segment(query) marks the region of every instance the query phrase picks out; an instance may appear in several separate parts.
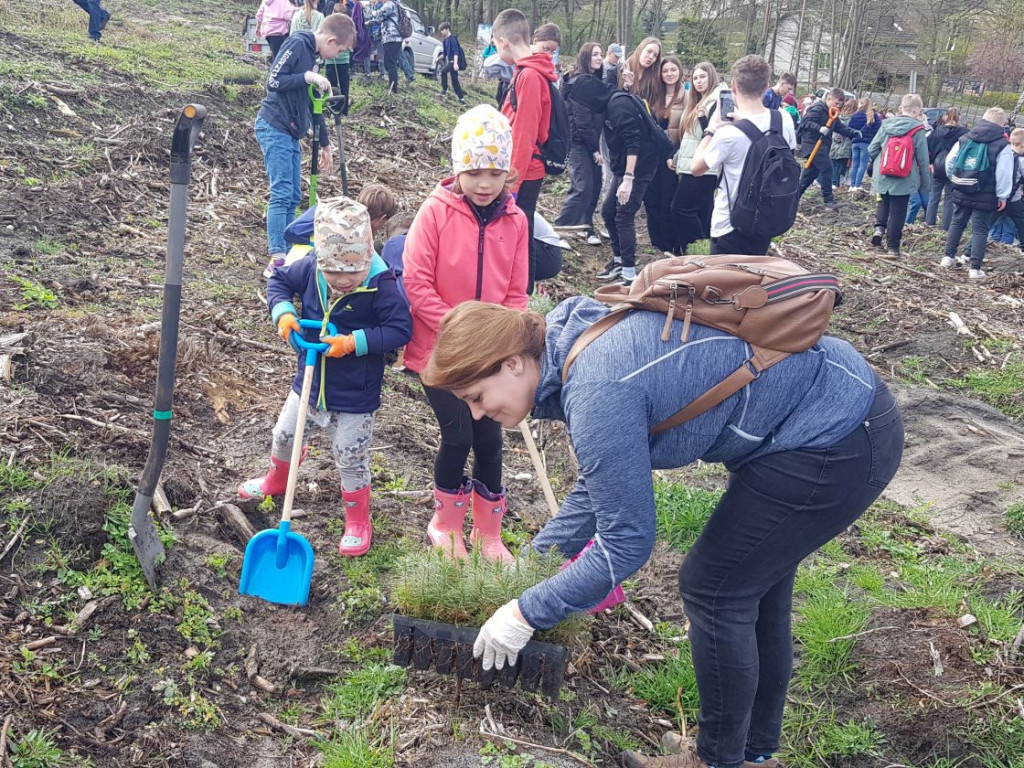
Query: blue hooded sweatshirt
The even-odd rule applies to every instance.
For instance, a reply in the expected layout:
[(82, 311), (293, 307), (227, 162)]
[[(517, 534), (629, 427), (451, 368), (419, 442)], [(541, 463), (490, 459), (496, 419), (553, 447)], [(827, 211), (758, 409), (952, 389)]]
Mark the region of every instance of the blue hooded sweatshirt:
[[(308, 86), (305, 80), (305, 73), (315, 69), (317, 54), (314, 33), (307, 31), (300, 31), (286, 39), (271, 65), (266, 84), (267, 94), (261, 105), (258, 115), (277, 130), (297, 140), (305, 137), (313, 121), (312, 104), (308, 94)], [(314, 129), (319, 131), (321, 146), (330, 146), (330, 139), (325, 120), (321, 114)]]
[[(285, 313), (323, 322), (326, 315), (336, 326), (339, 335), (353, 334), (356, 342), (356, 353), (340, 358), (317, 357), (317, 371), (314, 375), (310, 404), (318, 409), (348, 413), (370, 413), (380, 408), (380, 393), (384, 372), (384, 353), (397, 349), (407, 343), (411, 337), (412, 323), (408, 305), (398, 287), (395, 275), (378, 255), (374, 254), (366, 281), (352, 292), (339, 297), (331, 297), (325, 278), (317, 267), (315, 250), (291, 265), (277, 269), (267, 283), (268, 306), (274, 323)], [(305, 352), (298, 354), (298, 369), (292, 385), (293, 391), (300, 394), (305, 363)], [(317, 341), (321, 334), (317, 329), (302, 329), (306, 341)], [(301, 316), (292, 301), (296, 294), (302, 303)]]
[(578, 482), (560, 510), (535, 538), (532, 546), (543, 553), (556, 546), (567, 558), (578, 554), (592, 537), (595, 545), (563, 571), (522, 593), (518, 605), (530, 626), (546, 630), (573, 613), (590, 609), (647, 562), (654, 546), (656, 525), (652, 470), (683, 467), (698, 459), (723, 463), (732, 472), (758, 457), (785, 450), (827, 448), (850, 434), (864, 419), (873, 400), (876, 376), (867, 362), (845, 341), (825, 336), (810, 350), (787, 357), (727, 400), (687, 423), (655, 436), (648, 431), (726, 377), (751, 355), (749, 344), (733, 335), (693, 323), (687, 343), (681, 345), (682, 322), (676, 320), (668, 342), (660, 341), (664, 316), (653, 312), (635, 311), (590, 344), (574, 362), (564, 387), (560, 375), (570, 348), (582, 332), (609, 310), (588, 297), (576, 297), (559, 304), (547, 317), (546, 348), (535, 399), (534, 416), (566, 421), (580, 466)]

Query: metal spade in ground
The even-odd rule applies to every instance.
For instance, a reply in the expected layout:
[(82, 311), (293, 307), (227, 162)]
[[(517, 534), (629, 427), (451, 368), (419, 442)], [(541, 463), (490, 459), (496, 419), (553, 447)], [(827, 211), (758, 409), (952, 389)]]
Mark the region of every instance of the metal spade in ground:
[(567, 661), (567, 649), (563, 646), (532, 640), (520, 651), (515, 665), (507, 665), (502, 669), (484, 670), (480, 659), (473, 658), (473, 645), (479, 630), (427, 620), (407, 617), (396, 614), (393, 618), (394, 640), (394, 663), (399, 666), (432, 671), (478, 682), (484, 688), (490, 688), (495, 682), (511, 689), (517, 683), (526, 691), (540, 691), (548, 697), (557, 697), (563, 683)]

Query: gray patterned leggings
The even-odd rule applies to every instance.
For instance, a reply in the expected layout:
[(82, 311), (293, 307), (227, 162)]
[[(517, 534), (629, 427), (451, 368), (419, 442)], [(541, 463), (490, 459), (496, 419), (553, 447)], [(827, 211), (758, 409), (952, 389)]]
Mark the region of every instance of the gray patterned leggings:
[[(307, 406), (307, 428), (313, 426), (330, 431), (332, 443), (332, 454), (340, 475), (343, 489), (349, 492), (359, 490), (371, 482), (369, 451), (375, 419), (375, 412), (358, 414), (329, 411), (318, 411)], [(272, 455), (279, 461), (290, 461), (300, 406), (299, 395), (291, 390), (273, 430)]]

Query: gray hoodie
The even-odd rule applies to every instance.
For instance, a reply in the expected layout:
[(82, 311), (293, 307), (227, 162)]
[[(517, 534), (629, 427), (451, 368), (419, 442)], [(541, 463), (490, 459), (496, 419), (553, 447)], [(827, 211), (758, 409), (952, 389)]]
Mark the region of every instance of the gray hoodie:
[(646, 563), (653, 549), (656, 525), (651, 470), (683, 467), (698, 459), (723, 463), (733, 471), (755, 458), (779, 451), (828, 448), (846, 436), (864, 419), (874, 396), (875, 374), (867, 362), (847, 342), (827, 336), (809, 351), (790, 356), (726, 401), (684, 425), (658, 435), (649, 435), (649, 430), (733, 372), (752, 352), (742, 339), (694, 323), (687, 344), (679, 344), (683, 324), (676, 320), (669, 343), (660, 341), (664, 317), (652, 312), (636, 311), (593, 342), (575, 362), (563, 387), (560, 372), (569, 350), (580, 333), (609, 310), (588, 297), (574, 297), (558, 305), (547, 317), (546, 347), (533, 415), (567, 422), (580, 467), (578, 482), (558, 513), (537, 536), (532, 547), (541, 552), (556, 546), (566, 557), (578, 554), (592, 537), (596, 545), (559, 574), (525, 591), (518, 601), (525, 618), (535, 628), (548, 629), (571, 614), (597, 605), (614, 586), (621, 583)]

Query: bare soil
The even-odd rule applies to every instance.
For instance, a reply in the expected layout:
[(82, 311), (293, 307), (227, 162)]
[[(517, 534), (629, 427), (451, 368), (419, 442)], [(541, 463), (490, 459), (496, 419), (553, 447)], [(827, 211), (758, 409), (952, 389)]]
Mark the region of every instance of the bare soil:
[[(357, 611), (338, 597), (352, 588), (334, 552), (340, 535), (337, 479), (326, 445), (315, 437), (300, 479), (297, 527), (318, 553), (310, 604), (299, 611), (237, 595), (243, 541), (221, 522), (216, 505), (233, 497), (237, 483), (264, 471), (271, 431), (294, 367), (267, 323), (262, 281), (265, 180), (251, 123), (263, 91), (259, 86), (169, 94), (142, 87), (120, 72), (57, 54), (13, 32), (0, 31), (0, 46), (29, 58), (55, 57), (67, 68), (85, 67), (103, 85), (65, 97), (77, 118), (10, 99), (0, 122), (16, 121), (0, 150), (0, 269), (52, 290), (57, 307), (33, 305), (15, 281), (0, 279), (0, 336), (28, 331), (9, 382), (0, 382), (0, 456), (41, 472), (58, 453), (82, 459), (90, 467), (119, 467), (121, 486), (132, 488), (147, 454), (156, 365), (168, 194), (168, 134), (181, 104), (199, 100), (212, 110), (197, 149), (189, 198), (184, 300), (172, 440), (162, 484), (172, 507), (196, 512), (172, 523), (178, 539), (161, 570), (161, 584), (194, 589), (208, 601), (220, 625), (214, 665), (224, 673), (202, 677), (194, 690), (214, 703), (220, 723), (212, 730), (186, 726), (155, 688), (169, 676), (180, 684), (189, 644), (177, 629), (183, 615), (126, 609), (117, 598), (104, 598), (88, 624), (72, 628), (69, 619), (91, 599), (68, 596), (47, 553), (51, 538), (67, 556), (66, 567), (88, 568), (102, 559), (109, 498), (88, 470), (25, 494), (32, 512), (29, 533), (3, 557), (0, 581), (0, 718), (14, 714), (17, 729), (56, 729), (61, 746), (102, 766), (275, 766), (317, 764), (312, 740), (286, 738), (259, 717), (295, 706), (316, 711), (326, 673), (350, 670), (346, 642), (365, 649), (390, 647), (389, 606)], [(966, 391), (899, 382), (908, 356), (921, 356), (934, 380), (961, 379), (971, 370), (998, 370), (1004, 353), (973, 353), (947, 319), (955, 310), (981, 343), (996, 340), (1019, 359), (1024, 283), (1021, 261), (1009, 248), (995, 247), (988, 282), (970, 286), (960, 274), (937, 273), (934, 233), (910, 231), (901, 267), (863, 245), (870, 217), (866, 202), (850, 202), (836, 216), (809, 203), (797, 226), (777, 248), (809, 268), (853, 267), (843, 275), (845, 301), (833, 322), (897, 388), (909, 431), (906, 460), (887, 496), (909, 507), (934, 501), (933, 520), (988, 553), (1020, 559), (1024, 546), (1005, 532), (1001, 511), (1019, 495), (1024, 439), (1019, 426)], [(479, 727), (489, 716), (512, 737), (547, 747), (531, 753), (555, 766), (582, 764), (568, 755), (573, 733), (553, 727), (586, 711), (650, 749), (672, 722), (609, 684), (609, 673), (666, 649), (620, 610), (598, 617), (575, 648), (564, 698), (550, 702), (514, 691), (487, 691), (428, 673), (411, 673), (404, 693), (384, 705), (378, 727), (394, 729), (398, 765), (481, 766)], [(927, 611), (876, 613), (871, 632), (856, 646), (865, 674), (858, 693), (839, 700), (850, 718), (871, 716), (897, 753), (916, 760), (942, 748), (963, 710), (937, 707), (911, 719), (885, 703), (891, 695), (926, 700), (918, 685), (946, 700), (979, 681), (962, 629)], [(393, 495), (392, 491), (427, 490), (439, 434), (418, 382), (399, 371), (389, 371), (374, 441), (375, 542), (421, 541), (431, 510), (428, 496)], [(414, 211), (436, 181), (448, 139), (439, 129), (419, 124), (411, 101), (368, 99), (345, 126), (353, 188), (378, 180), (397, 192), (406, 211)], [(653, 621), (683, 621), (674, 579), (682, 556), (660, 546), (630, 591), (634, 606)], [(532, 531), (548, 514), (520, 435), (507, 432), (506, 468), (513, 516)], [(582, 245), (547, 289), (557, 299), (597, 285), (592, 277), (609, 249)], [(540, 437), (558, 494), (565, 494), (574, 480), (563, 426), (542, 424)], [(20, 645), (53, 636), (38, 658), (65, 664), (61, 681), (43, 681), (15, 668)], [(276, 526), (277, 511), (239, 504), (255, 530)], [(252, 647), (272, 693), (253, 686), (242, 665)], [(1, 92), (47, 95), (46, 85), (14, 77)], [(935, 683), (928, 646), (936, 645), (952, 673)], [(602, 742), (591, 757), (596, 764), (612, 765), (619, 750)], [(135, 664), (125, 656), (136, 636), (148, 649), (149, 661)], [(207, 565), (209, 555), (228, 555), (226, 577)], [(75, 159), (75, 144), (96, 147), (85, 167)], [(336, 176), (320, 178), (322, 196), (341, 190)], [(5, 545), (21, 518), (12, 514), (3, 523)], [(323, 733), (346, 724), (306, 724)], [(886, 696), (861, 696), (868, 683)], [(1004, 595), (1020, 583), (994, 585)], [(558, 208), (556, 192), (541, 207)]]

